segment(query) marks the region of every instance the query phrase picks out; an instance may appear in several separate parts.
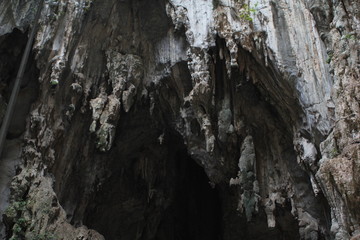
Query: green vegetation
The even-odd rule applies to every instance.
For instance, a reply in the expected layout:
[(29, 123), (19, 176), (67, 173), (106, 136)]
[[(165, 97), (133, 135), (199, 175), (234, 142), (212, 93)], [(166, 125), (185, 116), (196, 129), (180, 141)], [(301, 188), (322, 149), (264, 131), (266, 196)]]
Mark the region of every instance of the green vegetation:
[[(34, 231), (30, 231), (29, 236), (26, 232), (33, 229), (30, 219), (27, 218), (25, 213), (31, 206), (31, 200), (22, 200), (20, 201), (16, 201), (9, 205), (5, 212), (6, 217), (12, 222), (12, 235), (10, 240), (21, 240), (25, 239), (34, 240), (54, 240), (58, 239), (54, 234), (47, 232), (39, 234)], [(49, 214), (49, 206), (44, 204), (42, 208), (44, 214)]]
[(346, 39), (356, 40), (354, 39), (356, 39), (354, 34), (347, 34), (343, 37)]
[(12, 229), (13, 234), (10, 240), (17, 240), (24, 239), (25, 232), (28, 224), (26, 220), (23, 218), (19, 218), (15, 223)]
[(330, 64), (331, 61), (333, 56), (333, 53), (328, 53), (328, 58), (326, 59), (326, 63), (329, 64)]
[(253, 6), (255, 7), (251, 7), (247, 4), (243, 4), (239, 12), (239, 17), (242, 19), (249, 21), (253, 21), (253, 17), (252, 19), (251, 15), (256, 14), (257, 10), (258, 3), (257, 3)]
[(10, 218), (15, 218), (19, 215), (21, 215), (21, 212), (25, 210), (26, 210), (27, 202), (28, 201), (17, 201), (8, 206), (6, 210), (5, 211), (5, 215), (6, 215)]
[(28, 202), (26, 201), (16, 201), (18, 202), (14, 202), (13, 205), (16, 210), (20, 211), (24, 211), (26, 208)]
[(330, 156), (328, 157), (332, 158), (336, 157), (340, 154), (337, 148), (333, 148), (330, 152)]
[[(255, 3), (254, 7), (250, 7), (250, 5), (248, 4), (242, 4), (241, 9), (240, 7), (239, 14), (238, 12), (240, 18), (247, 21), (253, 21), (252, 15), (255, 15), (257, 11), (258, 3)], [(217, 7), (222, 5), (221, 0), (212, 0), (213, 5), (213, 9), (216, 9)], [(241, 4), (240, 1), (241, 0), (235, 0), (235, 1), (237, 4)]]
[(56, 240), (56, 239), (55, 235), (48, 233), (44, 233), (46, 234), (35, 234), (29, 239), (32, 240)]
[(25, 227), (29, 224), (28, 223), (25, 218), (22, 217), (17, 220), (17, 224), (21, 227)]
[(56, 87), (59, 83), (60, 82), (56, 79), (52, 79), (50, 82), (50, 83), (52, 87)]
[(12, 236), (9, 240), (19, 240), (24, 239), (25, 232), (29, 223), (28, 222), (23, 216), (23, 212), (26, 210), (28, 202), (24, 200), (20, 201), (16, 201), (9, 205), (5, 211), (5, 216), (6, 214), (7, 218), (13, 222), (12, 232)]

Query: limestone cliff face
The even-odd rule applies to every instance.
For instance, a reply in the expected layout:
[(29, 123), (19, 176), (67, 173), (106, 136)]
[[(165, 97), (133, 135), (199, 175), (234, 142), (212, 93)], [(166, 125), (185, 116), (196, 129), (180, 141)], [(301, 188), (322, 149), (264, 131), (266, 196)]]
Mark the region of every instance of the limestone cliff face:
[[(360, 144), (359, 126), (360, 2), (353, 0), (248, 0), (47, 0), (43, 8), (38, 32), (19, 96), (15, 115), (9, 131), (4, 154), (0, 161), (0, 211), (2, 215), (0, 238), (17, 239), (208, 239), (357, 239), (360, 235)], [(0, 5), (0, 116), (3, 116), (23, 50), (39, 1), (1, 0)]]

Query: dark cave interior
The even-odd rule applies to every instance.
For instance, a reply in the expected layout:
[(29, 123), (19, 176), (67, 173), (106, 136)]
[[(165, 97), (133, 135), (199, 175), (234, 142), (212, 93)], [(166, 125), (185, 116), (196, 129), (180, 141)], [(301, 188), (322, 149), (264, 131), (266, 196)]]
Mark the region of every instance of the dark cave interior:
[[(193, 240), (197, 239), (201, 240), (203, 239), (216, 240), (221, 239), (221, 203), (218, 192), (216, 188), (211, 188), (209, 181), (203, 169), (192, 159), (184, 152), (179, 155), (177, 161), (177, 169), (179, 170), (178, 181), (175, 192), (175, 197), (173, 202), (166, 211), (163, 219), (159, 227), (158, 236), (156, 239), (185, 239)], [(169, 231), (169, 229), (174, 229), (173, 230), (170, 236), (166, 236), (165, 232)]]
[[(24, 33), (17, 29), (14, 29), (12, 33), (5, 35), (0, 38), (0, 72), (2, 73), (0, 77), (0, 94), (1, 92), (0, 101), (0, 115), (5, 114), (5, 108), (3, 104), (8, 102), (10, 98), (20, 64), (23, 52), (28, 38), (26, 32)], [(39, 86), (38, 80), (39, 72), (36, 66), (33, 53), (31, 53), (28, 60), (27, 65), (21, 84), (20, 89), (15, 106), (15, 110), (8, 131), (7, 138), (10, 139), (18, 138), (25, 130), (26, 119), (29, 113), (31, 104), (37, 99)]]
[(84, 215), (84, 224), (99, 231), (107, 239), (135, 239), (149, 240), (147, 239), (169, 240), (173, 239), (204, 240), (221, 239), (221, 204), (218, 191), (209, 184), (209, 180), (204, 171), (194, 160), (190, 158), (178, 135), (169, 133), (165, 135), (169, 142), (162, 145), (157, 142), (157, 138), (151, 137), (156, 135), (157, 131), (151, 129), (134, 130), (134, 134), (138, 133), (139, 142), (128, 148), (131, 152), (123, 151), (129, 143), (125, 144), (119, 137), (117, 144), (121, 148), (112, 152), (111, 156), (118, 156), (112, 160), (108, 159), (111, 172), (110, 176), (103, 184), (88, 205)]
[[(261, 240), (271, 238), (282, 240), (289, 239), (298, 239), (299, 235), (298, 221), (291, 215), (291, 205), (281, 206), (276, 207), (277, 224), (275, 229), (268, 229), (264, 210), (261, 207), (251, 222), (247, 222), (245, 217), (236, 211), (238, 199), (238, 190), (225, 184), (221, 184), (213, 188), (202, 167), (193, 160), (189, 155), (181, 138), (177, 133), (169, 131), (163, 132), (163, 126), (151, 119), (146, 108), (141, 108), (136, 111), (123, 115), (123, 121), (119, 122), (117, 138), (111, 151), (107, 154), (95, 152), (90, 154), (95, 159), (91, 159), (77, 156), (71, 171), (66, 180), (68, 185), (64, 185), (62, 192), (57, 194), (63, 198), (59, 200), (69, 214), (69, 220), (76, 226), (83, 224), (103, 234), (106, 239), (139, 239), (143, 240), (208, 239), (218, 240), (223, 239), (238, 239)], [(101, 163), (105, 172), (103, 180), (96, 180), (92, 185), (88, 183), (95, 168), (89, 169), (88, 161), (96, 165)], [(164, 133), (164, 141), (161, 145), (157, 137)], [(88, 193), (86, 189), (92, 189)]]

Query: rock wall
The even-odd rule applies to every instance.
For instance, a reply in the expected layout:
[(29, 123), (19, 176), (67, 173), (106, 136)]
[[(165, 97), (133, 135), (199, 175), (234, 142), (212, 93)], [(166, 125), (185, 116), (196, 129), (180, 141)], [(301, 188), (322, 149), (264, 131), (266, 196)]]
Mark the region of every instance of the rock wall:
[[(354, 0), (278, 0), (245, 1), (241, 0), (106, 0), (47, 0), (43, 10), (29, 65), (19, 98), (14, 122), (10, 128), (4, 155), (0, 162), (1, 217), (0, 236), (6, 239), (257, 239), (355, 239), (360, 236), (359, 215), (359, 118), (360, 4)], [(5, 108), (27, 36), (39, 1), (2, 0), (0, 4), (0, 56), (1, 107)]]

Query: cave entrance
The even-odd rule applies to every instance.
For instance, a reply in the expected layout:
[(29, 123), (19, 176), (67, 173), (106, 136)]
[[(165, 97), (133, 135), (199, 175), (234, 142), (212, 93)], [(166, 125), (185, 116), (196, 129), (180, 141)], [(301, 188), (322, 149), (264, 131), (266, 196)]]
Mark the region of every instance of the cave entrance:
[[(222, 232), (221, 227), (221, 203), (218, 190), (210, 185), (209, 180), (203, 169), (195, 161), (189, 157), (184, 150), (177, 155), (176, 163), (177, 175), (177, 180), (174, 200), (165, 213), (165, 216), (160, 224), (156, 239), (163, 240), (167, 239), (190, 240), (217, 240), (221, 239)], [(168, 229), (174, 229), (167, 236)]]
[[(13, 89), (25, 47), (28, 40), (27, 33), (23, 33), (19, 30), (15, 28), (12, 33), (0, 37), (0, 72), (2, 73), (0, 77), (0, 123), (1, 125), (5, 115)], [(36, 66), (35, 57), (34, 53), (30, 52), (29, 58), (25, 70), (25, 72), (21, 80), (19, 92), (16, 100), (13, 114), (7, 131), (7, 140), (19, 138), (24, 132), (26, 128), (26, 119), (30, 111), (31, 105), (38, 97), (39, 87), (38, 79), (39, 75), (39, 71)], [(6, 148), (2, 154), (6, 154)]]
[[(221, 204), (217, 188), (210, 187), (209, 180), (204, 171), (189, 155), (181, 137), (172, 131), (164, 134), (164, 142), (160, 144), (158, 138), (163, 132), (163, 128), (147, 127), (152, 124), (145, 113), (142, 118), (131, 118), (135, 121), (123, 121), (118, 129), (123, 133), (119, 134), (113, 149), (109, 154), (102, 154), (97, 156), (104, 158), (100, 161), (107, 164), (106, 171), (109, 177), (100, 185), (89, 201), (83, 215), (78, 211), (71, 218), (73, 224), (80, 223), (81, 218), (86, 226), (96, 230), (108, 239), (169, 240), (220, 240), (221, 231)], [(136, 136), (136, 141), (132, 141), (132, 136)]]

